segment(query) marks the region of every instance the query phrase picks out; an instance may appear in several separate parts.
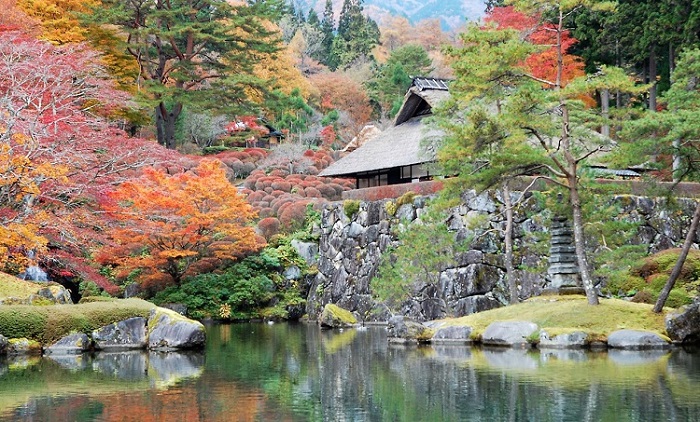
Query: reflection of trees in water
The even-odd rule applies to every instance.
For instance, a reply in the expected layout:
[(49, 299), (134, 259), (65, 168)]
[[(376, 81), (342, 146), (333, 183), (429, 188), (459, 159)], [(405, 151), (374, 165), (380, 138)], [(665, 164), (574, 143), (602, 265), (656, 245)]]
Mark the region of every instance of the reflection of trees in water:
[[(580, 351), (558, 351), (538, 352), (510, 349), (483, 349), (454, 346), (411, 347), (388, 346), (384, 329), (321, 331), (315, 325), (258, 324), (209, 327), (206, 354), (177, 355), (105, 354), (93, 360), (58, 363), (45, 359), (0, 364), (0, 419), (10, 416), (14, 420), (123, 420), (126, 416), (139, 421), (162, 420), (245, 421), (268, 420), (303, 421), (343, 420), (364, 421), (440, 421), (501, 420), (505, 421), (694, 420), (700, 409), (696, 398), (700, 380), (700, 354), (675, 350), (671, 352), (625, 352), (591, 353)], [(163, 383), (152, 382), (156, 375)]]

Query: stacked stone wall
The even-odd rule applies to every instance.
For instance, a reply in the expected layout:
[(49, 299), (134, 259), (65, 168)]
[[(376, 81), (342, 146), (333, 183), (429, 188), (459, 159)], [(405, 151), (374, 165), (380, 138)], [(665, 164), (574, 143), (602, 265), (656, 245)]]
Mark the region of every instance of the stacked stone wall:
[[(326, 303), (334, 303), (368, 321), (387, 321), (393, 313), (372, 299), (371, 283), (378, 270), (382, 254), (398, 244), (396, 233), (404, 226), (412, 224), (425, 212), (429, 197), (416, 197), (412, 203), (402, 205), (392, 215), (387, 210), (390, 200), (362, 201), (357, 213), (347, 217), (342, 202), (328, 204), (322, 212), (321, 235), (319, 243), (318, 272), (312, 284), (307, 302), (307, 314), (315, 320)], [(456, 257), (454, 265), (441, 271), (438, 284), (416, 284), (414, 291), (399, 313), (420, 321), (452, 316), (460, 316), (504, 305), (508, 298), (502, 252), (504, 248), (502, 230), (505, 226), (504, 204), (498, 192), (487, 192), (477, 195), (473, 190), (462, 194), (461, 204), (452, 210), (446, 222), (458, 240), (471, 239), (468, 250)], [(610, 202), (617, 211), (611, 218), (640, 223), (629, 243), (647, 246), (647, 252), (652, 253), (681, 245), (695, 206), (693, 199), (679, 199), (674, 208), (666, 207), (666, 199), (624, 195), (611, 198)], [(547, 270), (549, 263), (551, 213), (531, 196), (516, 209), (514, 237), (516, 273), (522, 299), (536, 295), (551, 286)], [(599, 239), (589, 239), (588, 245), (592, 253), (602, 246)], [(511, 200), (520, 200), (520, 192), (513, 192)]]

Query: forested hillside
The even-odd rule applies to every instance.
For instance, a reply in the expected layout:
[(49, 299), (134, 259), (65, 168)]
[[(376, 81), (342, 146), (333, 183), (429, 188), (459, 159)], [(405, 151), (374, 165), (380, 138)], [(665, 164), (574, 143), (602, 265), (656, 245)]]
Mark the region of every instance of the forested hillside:
[[(647, 175), (664, 180), (694, 180), (697, 176), (698, 42), (700, 5), (695, 1), (518, 1), (458, 2), (383, 2), (381, 16), (377, 4), (355, 0), (317, 2), (190, 0), (121, 3), (115, 0), (65, 1), (0, 0), (0, 271), (20, 276), (28, 267), (40, 267), (50, 278), (87, 293), (123, 294), (126, 289), (147, 298), (166, 291), (172, 301), (189, 288), (188, 297), (210, 297), (199, 316), (244, 317), (271, 303), (288, 310), (305, 299), (304, 288), (271, 274), (292, 263), (307, 271), (289, 245), (293, 239), (314, 240), (318, 211), (325, 202), (339, 200), (354, 182), (317, 176), (366, 125), (390, 126), (415, 75), (450, 79), (453, 98), (437, 118), (447, 135), (441, 155), (444, 172), (469, 185), (508, 187), (504, 182), (522, 174), (537, 174), (562, 187), (581, 229), (591, 225), (585, 199), (592, 164), (614, 168), (643, 168)], [(482, 21), (454, 24), (454, 18), (489, 8)], [(445, 23), (459, 31), (445, 32)]]

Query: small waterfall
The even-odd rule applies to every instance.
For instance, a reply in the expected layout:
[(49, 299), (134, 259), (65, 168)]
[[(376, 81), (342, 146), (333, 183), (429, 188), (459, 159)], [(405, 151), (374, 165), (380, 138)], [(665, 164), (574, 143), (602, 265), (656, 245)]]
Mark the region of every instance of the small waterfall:
[(20, 278), (32, 281), (45, 282), (49, 281), (47, 273), (38, 266), (33, 265), (26, 268), (26, 269), (21, 275), (20, 273)]

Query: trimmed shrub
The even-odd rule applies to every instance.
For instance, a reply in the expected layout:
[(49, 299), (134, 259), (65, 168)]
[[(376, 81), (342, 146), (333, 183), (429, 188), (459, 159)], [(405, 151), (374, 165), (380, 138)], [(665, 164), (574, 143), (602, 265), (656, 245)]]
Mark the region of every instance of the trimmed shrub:
[(314, 187), (305, 187), (304, 190), (307, 198), (322, 198), (323, 196), (319, 190)]
[(280, 222), (277, 218), (273, 217), (264, 218), (258, 222), (258, 228), (262, 236), (268, 241), (272, 238), (271, 237), (279, 233), (280, 227)]
[(99, 301), (69, 306), (57, 305), (36, 307), (27, 305), (5, 306), (0, 306), (0, 334), (8, 338), (26, 338), (38, 341), (45, 345), (50, 345), (64, 336), (72, 332), (81, 332), (88, 334), (95, 329), (136, 316), (148, 317), (150, 310), (154, 308), (154, 304), (138, 299), (127, 299), (125, 300)]
[(286, 231), (291, 232), (303, 226), (306, 215), (308, 201), (297, 201), (296, 203), (284, 204), (288, 206), (281, 207), (278, 217), (282, 226)]

